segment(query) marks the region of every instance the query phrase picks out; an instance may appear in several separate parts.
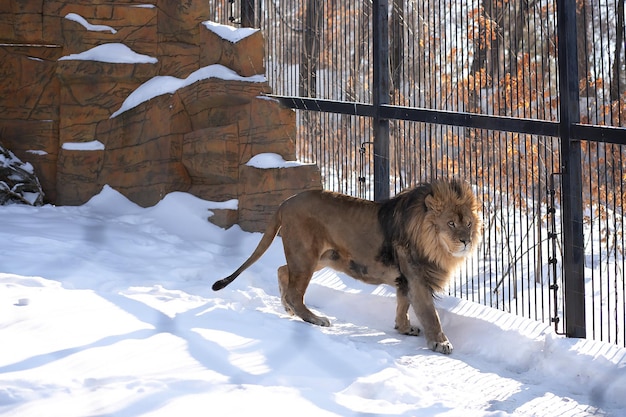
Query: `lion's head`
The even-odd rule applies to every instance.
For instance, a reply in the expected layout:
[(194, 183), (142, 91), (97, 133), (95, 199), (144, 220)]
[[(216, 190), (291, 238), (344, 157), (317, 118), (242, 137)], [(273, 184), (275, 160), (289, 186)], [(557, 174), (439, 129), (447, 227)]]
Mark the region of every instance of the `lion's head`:
[(436, 181), (424, 187), (412, 205), (412, 216), (407, 217), (412, 223), (409, 228), (413, 245), (430, 261), (434, 262), (446, 270), (450, 271), (454, 268), (480, 244), (482, 222), (479, 213), (480, 205), (468, 183), (458, 180), (447, 180), (445, 181)]
[(428, 209), (427, 218), (438, 231), (438, 241), (442, 248), (455, 257), (464, 258), (479, 244), (482, 226), (478, 213), (479, 205), (468, 183), (457, 181), (451, 182), (437, 182), (432, 185), (432, 194), (426, 195), (425, 202)]

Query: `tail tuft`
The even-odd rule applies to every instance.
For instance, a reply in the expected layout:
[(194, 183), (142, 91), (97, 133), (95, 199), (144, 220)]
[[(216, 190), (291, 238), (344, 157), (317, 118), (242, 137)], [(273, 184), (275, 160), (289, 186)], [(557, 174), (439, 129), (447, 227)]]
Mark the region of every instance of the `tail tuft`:
[(217, 281), (213, 284), (212, 288), (214, 291), (218, 291), (222, 289), (234, 281), (234, 280), (240, 273), (240, 271), (238, 271), (223, 279)]
[(212, 286), (212, 290), (214, 291), (218, 291), (222, 289), (227, 285), (228, 285), (228, 282), (223, 282), (226, 280), (218, 280), (220, 281), (216, 281)]

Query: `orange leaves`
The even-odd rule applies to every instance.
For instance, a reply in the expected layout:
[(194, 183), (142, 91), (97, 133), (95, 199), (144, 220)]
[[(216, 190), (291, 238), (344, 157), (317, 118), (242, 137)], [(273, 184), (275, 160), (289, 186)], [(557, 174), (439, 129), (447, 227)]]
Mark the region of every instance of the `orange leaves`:
[(488, 87), (492, 85), (492, 79), (486, 72), (485, 68), (481, 68), (477, 73), (471, 74), (468, 77), (467, 82), (467, 86), (468, 90), (472, 91), (476, 91), (480, 89)]
[(597, 109), (598, 117), (597, 124), (602, 125), (609, 125), (619, 127), (626, 127), (626, 92), (619, 99), (609, 103), (600, 105)]
[(481, 6), (472, 10), (468, 14), (469, 19), (474, 21), (473, 30), (470, 30), (467, 37), (479, 47), (485, 49), (490, 49), (492, 46), (492, 42), (496, 40), (499, 30), (499, 26), (495, 20), (494, 20), (486, 14), (484, 8)]
[(581, 78), (579, 82), (579, 89), (582, 95), (592, 95), (594, 91), (602, 89), (604, 85), (605, 81), (601, 77), (593, 78), (589, 73), (586, 78)]

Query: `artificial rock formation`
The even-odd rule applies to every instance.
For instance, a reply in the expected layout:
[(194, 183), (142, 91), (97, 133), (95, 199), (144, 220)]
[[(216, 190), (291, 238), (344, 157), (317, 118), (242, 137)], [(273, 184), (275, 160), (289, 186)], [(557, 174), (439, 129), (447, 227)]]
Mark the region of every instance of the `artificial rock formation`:
[[(186, 191), (210, 201), (239, 200), (238, 209), (215, 210), (212, 219), (225, 228), (237, 221), (245, 230), (262, 230), (268, 217), (283, 199), (301, 190), (322, 187), (319, 171), (315, 165), (301, 165), (291, 168), (256, 168), (245, 165), (253, 156), (263, 153), (275, 153), (287, 160), (295, 160), (295, 114), (264, 95), (271, 91), (263, 75), (263, 39), (259, 31), (244, 28), (229, 35), (229, 28), (207, 22), (210, 1), (145, 0), (142, 8), (131, 0), (56, 1), (10, 0), (0, 5), (0, 44), (0, 138), (23, 160), (33, 164), (49, 202), (70, 205), (82, 204), (108, 184), (142, 206), (153, 205), (171, 191)], [(93, 57), (105, 45), (128, 53)], [(181, 85), (173, 89), (170, 85), (173, 81)]]

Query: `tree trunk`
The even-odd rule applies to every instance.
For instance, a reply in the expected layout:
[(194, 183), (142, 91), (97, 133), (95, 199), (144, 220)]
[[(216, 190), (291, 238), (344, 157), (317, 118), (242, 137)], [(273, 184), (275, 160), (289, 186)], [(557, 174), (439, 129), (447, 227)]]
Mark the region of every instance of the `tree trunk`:
[(620, 69), (622, 66), (622, 52), (624, 49), (624, 32), (625, 28), (624, 21), (624, 0), (618, 0), (616, 15), (616, 41), (615, 54), (613, 62), (612, 74), (612, 78), (610, 86), (610, 97), (611, 101), (617, 101), (620, 97), (620, 93), (621, 75)]
[(594, 55), (588, 50), (589, 45), (587, 41), (588, 26), (592, 24), (589, 9), (590, 11), (589, 0), (576, 1), (576, 15), (577, 37), (578, 63), (578, 71), (581, 89), (580, 93), (581, 97), (587, 97), (594, 94), (588, 90), (590, 85), (588, 78), (591, 75), (589, 71), (589, 57)]
[(305, 15), (305, 25), (303, 43), (304, 43), (302, 51), (299, 72), (299, 95), (302, 97), (316, 97), (316, 88), (317, 72), (319, 64), (320, 52), (320, 45), (323, 17), (323, 0), (308, 0)]
[(391, 27), (389, 31), (390, 37), (390, 43), (389, 47), (390, 51), (390, 61), (391, 79), (390, 88), (392, 92), (399, 91), (402, 76), (401, 72), (403, 59), (403, 53), (404, 43), (403, 38), (404, 10), (404, 4), (403, 0), (393, 0), (392, 14), (390, 23)]
[[(498, 60), (500, 45), (500, 40), (502, 37), (502, 13), (498, 11), (496, 6), (494, 6), (494, 0), (483, 0), (483, 16), (481, 16), (483, 22), (480, 26), (480, 34), (478, 38), (474, 40), (474, 46), (476, 51), (471, 70), (472, 73), (477, 73), (483, 68), (488, 75), (495, 79), (494, 69), (498, 67)], [(501, 16), (499, 19), (495, 16), (499, 14)]]

